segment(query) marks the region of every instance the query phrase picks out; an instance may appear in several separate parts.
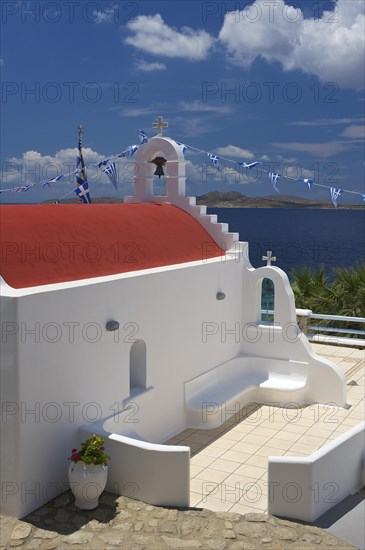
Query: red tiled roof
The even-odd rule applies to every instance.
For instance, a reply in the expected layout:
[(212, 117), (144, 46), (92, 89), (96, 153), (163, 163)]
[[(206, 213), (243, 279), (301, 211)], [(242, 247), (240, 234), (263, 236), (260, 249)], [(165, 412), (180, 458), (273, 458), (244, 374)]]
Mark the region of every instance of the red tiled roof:
[(169, 204), (142, 203), (138, 204), (125, 204), (21, 205), (2, 205), (0, 209), (1, 239), (1, 275), (11, 287), (20, 288), (90, 278), (188, 262), (222, 256), (224, 253), (198, 221), (182, 210)]

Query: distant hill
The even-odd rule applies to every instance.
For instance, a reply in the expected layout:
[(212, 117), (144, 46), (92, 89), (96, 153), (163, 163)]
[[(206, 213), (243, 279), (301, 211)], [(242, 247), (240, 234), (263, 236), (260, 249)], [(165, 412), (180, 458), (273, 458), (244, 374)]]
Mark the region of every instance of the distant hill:
[[(213, 191), (197, 197), (197, 204), (204, 205), (208, 207), (254, 208), (314, 208), (318, 209), (334, 208), (331, 202), (316, 200), (312, 200), (294, 196), (278, 195), (273, 195), (261, 197), (248, 197), (239, 192), (235, 191), (225, 192)], [(123, 198), (109, 197), (92, 197), (93, 203), (124, 203)], [(352, 205), (339, 203), (338, 209), (363, 209), (364, 207), (361, 203)], [(73, 204), (78, 203), (78, 198), (71, 198), (60, 201), (64, 204)], [(44, 203), (53, 203), (55, 200), (48, 200)]]
[[(209, 207), (223, 207), (246, 208), (329, 208), (333, 208), (332, 202), (317, 200), (312, 200), (294, 196), (278, 195), (273, 195), (261, 197), (248, 197), (237, 191), (223, 192), (214, 191), (197, 197), (197, 204), (205, 205)], [(338, 203), (338, 209), (362, 209), (364, 205), (351, 205)]]

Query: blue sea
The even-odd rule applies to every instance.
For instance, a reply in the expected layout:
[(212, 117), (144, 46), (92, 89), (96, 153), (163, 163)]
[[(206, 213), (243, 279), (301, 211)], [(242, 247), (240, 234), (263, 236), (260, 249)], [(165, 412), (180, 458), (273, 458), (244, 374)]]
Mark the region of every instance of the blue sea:
[(255, 209), (233, 208), (208, 208), (209, 213), (218, 215), (218, 221), (228, 223), (230, 231), (239, 233), (241, 241), (249, 241), (249, 259), (255, 268), (266, 264), (262, 259), (267, 250), (271, 250), (278, 260), (273, 264), (281, 268), (289, 274), (292, 268), (303, 266), (308, 266), (313, 269), (324, 263), (327, 274), (331, 277), (333, 267), (351, 267), (357, 260), (364, 259), (365, 251), (365, 210), (307, 209)]

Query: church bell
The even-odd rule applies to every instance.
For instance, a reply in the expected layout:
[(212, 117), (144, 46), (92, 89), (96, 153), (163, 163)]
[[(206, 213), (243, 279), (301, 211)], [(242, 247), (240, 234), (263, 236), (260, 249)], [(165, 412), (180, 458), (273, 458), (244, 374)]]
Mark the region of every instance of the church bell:
[(156, 169), (154, 173), (154, 175), (156, 175), (160, 178), (165, 175), (163, 169), (163, 168), (167, 161), (164, 157), (157, 157), (150, 162), (154, 163), (156, 165)]

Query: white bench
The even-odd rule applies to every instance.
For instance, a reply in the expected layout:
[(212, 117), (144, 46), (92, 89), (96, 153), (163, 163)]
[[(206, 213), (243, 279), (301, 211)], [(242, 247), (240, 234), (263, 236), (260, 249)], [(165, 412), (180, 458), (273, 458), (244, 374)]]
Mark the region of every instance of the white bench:
[(240, 410), (243, 406), (252, 401), (265, 402), (274, 402), (278, 404), (293, 403), (296, 399), (299, 404), (304, 404), (303, 400), (299, 402), (300, 396), (304, 394), (308, 381), (309, 364), (297, 361), (254, 357), (239, 356), (206, 372), (195, 378), (185, 383), (185, 406), (188, 426), (207, 428), (216, 427)]

